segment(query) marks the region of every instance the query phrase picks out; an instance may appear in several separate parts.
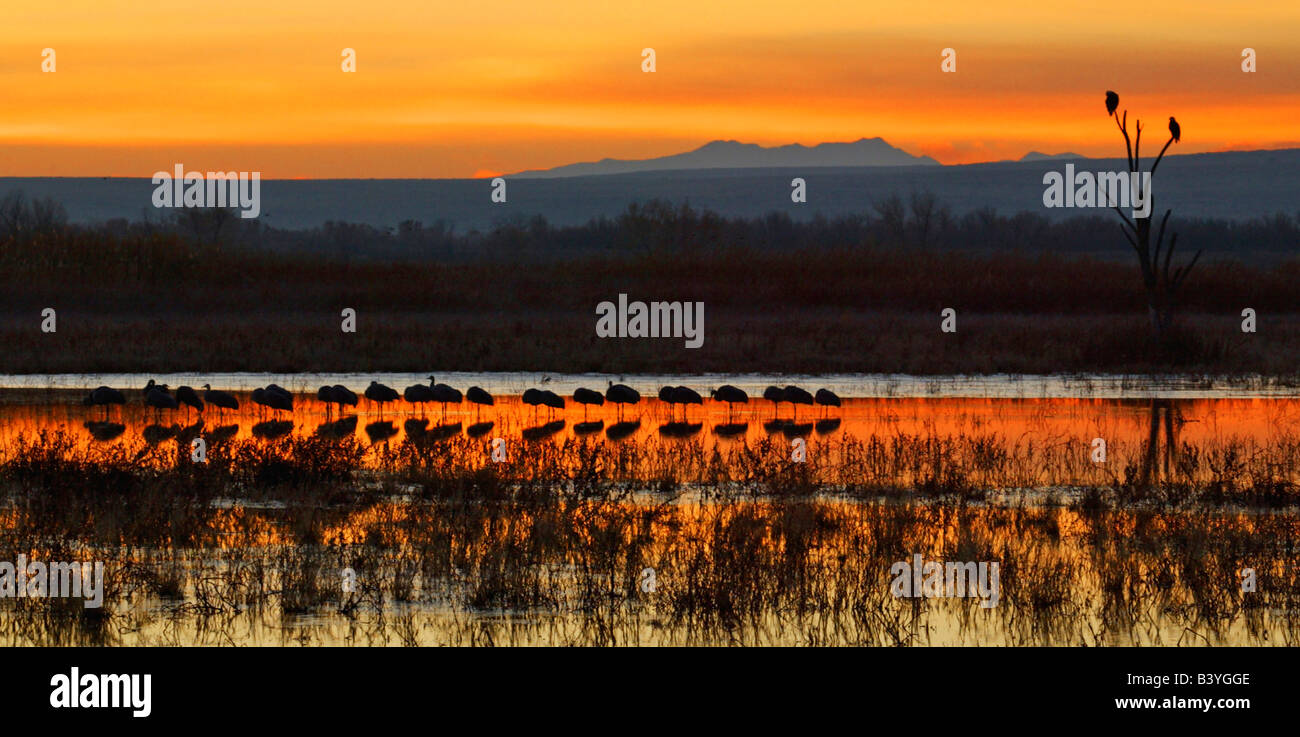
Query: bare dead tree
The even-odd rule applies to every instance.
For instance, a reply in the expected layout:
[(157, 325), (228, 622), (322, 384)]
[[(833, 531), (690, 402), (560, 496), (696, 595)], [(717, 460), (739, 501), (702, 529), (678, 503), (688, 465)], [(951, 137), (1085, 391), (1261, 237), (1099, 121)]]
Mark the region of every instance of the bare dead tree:
[[(1186, 263), (1176, 268), (1172, 267), (1178, 234), (1173, 232), (1166, 246), (1164, 238), (1172, 210), (1167, 209), (1162, 218), (1153, 244), (1151, 216), (1130, 218), (1117, 204), (1114, 208), (1122, 220), (1121, 230), (1137, 254), (1148, 301), (1148, 310), (1155, 339), (1162, 344), (1169, 334), (1179, 290), (1201, 256), (1200, 250)], [(1143, 128), (1141, 121), (1137, 119), (1135, 134), (1131, 139), (1127, 124), (1127, 109), (1121, 115), (1118, 110), (1118, 95), (1108, 91), (1106, 100), (1108, 113), (1114, 120), (1125, 141), (1128, 165), (1134, 189), (1131, 193), (1134, 202), (1145, 202), (1143, 196), (1151, 198), (1148, 213), (1155, 211), (1154, 188), (1144, 193), (1140, 154), (1140, 145)], [(1180, 140), (1181, 132), (1175, 119), (1170, 117), (1170, 136), (1155, 159), (1149, 172), (1151, 181), (1164, 156), (1172, 144)]]

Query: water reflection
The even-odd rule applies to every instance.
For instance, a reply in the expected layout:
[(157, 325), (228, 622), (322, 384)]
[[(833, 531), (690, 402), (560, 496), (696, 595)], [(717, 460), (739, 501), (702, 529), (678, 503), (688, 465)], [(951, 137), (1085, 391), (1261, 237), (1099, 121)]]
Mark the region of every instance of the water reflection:
[[(82, 406), (80, 395), (52, 395), (56, 402), (0, 404), (0, 449), (43, 432), (64, 431), (80, 446), (144, 443), (155, 446), (202, 437), (211, 445), (234, 440), (274, 441), (290, 436), (315, 436), (390, 446), (408, 439), (423, 442), (486, 437), (522, 438), (530, 442), (588, 443), (659, 440), (698, 446), (702, 451), (806, 440), (810, 463), (860, 469), (862, 452), (944, 454), (977, 484), (1158, 484), (1189, 475), (1203, 481), (1243, 458), (1263, 459), (1269, 449), (1280, 451), (1300, 442), (1300, 399), (1278, 398), (1178, 400), (1034, 399), (945, 398), (937, 399), (846, 399), (832, 416), (795, 422), (787, 405), (775, 420), (772, 405), (755, 401), (729, 409), (725, 403), (709, 401), (690, 407), (691, 420), (681, 421), (682, 408), (644, 398), (638, 405), (589, 406), (585, 422), (576, 404), (562, 411), (531, 407), (512, 396), (497, 396), (492, 420), (475, 422), (479, 407), (448, 405), (446, 422), (419, 415), (419, 411), (390, 404), (382, 420), (370, 408), (327, 421), (327, 405), (309, 396), (296, 397), (294, 415), (263, 419), (260, 409), (245, 401), (216, 428), (220, 415), (207, 412), (182, 425), (184, 412), (164, 412), (162, 422), (137, 401), (113, 409), (121, 418), (102, 422), (102, 408)], [(1098, 464), (1089, 459), (1096, 437), (1105, 440), (1107, 461)], [(1278, 457), (1277, 473), (1289, 473), (1285, 458)], [(843, 446), (856, 442), (870, 443), (858, 451)], [(896, 461), (884, 458), (890, 468), (901, 467)]]

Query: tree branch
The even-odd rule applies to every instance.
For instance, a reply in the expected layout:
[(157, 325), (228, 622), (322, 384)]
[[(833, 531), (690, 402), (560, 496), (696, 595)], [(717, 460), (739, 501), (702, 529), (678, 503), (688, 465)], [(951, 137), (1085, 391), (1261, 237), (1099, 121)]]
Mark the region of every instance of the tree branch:
[(1162, 149), (1154, 163), (1151, 172), (1152, 178), (1158, 166), (1169, 147), (1173, 142), (1172, 134), (1171, 136)]

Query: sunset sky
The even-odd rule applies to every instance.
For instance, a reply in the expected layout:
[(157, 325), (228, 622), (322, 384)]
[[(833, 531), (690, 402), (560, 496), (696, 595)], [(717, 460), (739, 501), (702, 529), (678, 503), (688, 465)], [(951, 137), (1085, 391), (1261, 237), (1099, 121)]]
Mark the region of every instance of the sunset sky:
[[(1253, 2), (925, 2), (674, 0), (611, 3), (606, 0), (485, 0), (481, 2), (290, 0), (205, 3), (13, 0), (0, 27), (0, 176), (146, 176), (180, 162), (197, 169), (258, 170), (266, 177), (470, 177), (604, 158), (646, 158), (688, 150), (718, 138), (771, 145), (877, 137), (948, 164), (1018, 158), (1030, 150), (1115, 156), (1123, 146), (1104, 112), (1103, 93), (1115, 88), (1126, 108), (1147, 122), (1152, 149), (1159, 148), (1168, 116), (1177, 115), (1185, 135), (1177, 153), (1300, 146), (1300, 2)], [(1242, 73), (1241, 52), (1250, 46), (1258, 53), (1258, 73)], [(941, 73), (941, 49), (956, 49), (958, 73)], [(641, 72), (641, 49), (656, 49), (658, 72)], [(357, 73), (339, 69), (345, 46), (357, 50)], [(57, 72), (41, 73), (42, 48), (56, 50)]]

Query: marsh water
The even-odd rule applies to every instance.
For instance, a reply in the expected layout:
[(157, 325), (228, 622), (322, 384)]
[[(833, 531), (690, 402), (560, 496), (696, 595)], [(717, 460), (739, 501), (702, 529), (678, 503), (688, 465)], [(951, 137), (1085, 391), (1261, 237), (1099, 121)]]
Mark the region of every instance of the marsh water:
[[(360, 403), (342, 413), (315, 400), (315, 386), (342, 383), (360, 394), (372, 378), (400, 390), (428, 375), (232, 375), (0, 377), (0, 459), (5, 465), (0, 558), (105, 560), (109, 579), (105, 617), (32, 600), (0, 600), (0, 640), (8, 644), (625, 644), (1297, 644), (1300, 582), (1295, 566), (1300, 524), (1293, 491), (1300, 485), (1300, 389), (1273, 382), (1218, 383), (1198, 377), (1046, 377), (437, 375), (460, 390), (476, 384), (497, 395), (494, 407)], [(919, 552), (928, 560), (999, 561), (1001, 595), (993, 608), (973, 598), (901, 598), (891, 593), (891, 566)], [(239, 411), (156, 411), (143, 405), (139, 390), (149, 378), (174, 386), (211, 384), (239, 396)], [(646, 398), (634, 406), (531, 408), (518, 398), (530, 386), (569, 395), (581, 385), (602, 391), (610, 381), (632, 385)], [(768, 384), (832, 389), (843, 399), (840, 407), (777, 405), (759, 398)], [(344, 469), (326, 480), (288, 483), (265, 472), (269, 458), (292, 467), (295, 454), (325, 454), (314, 466)], [(96, 464), (133, 476), (131, 492), (60, 489), (47, 465), (97, 485)], [(297, 392), (292, 413), (257, 408), (247, 392), (273, 381)], [(191, 476), (193, 439), (202, 437), (230, 483)], [(670, 407), (653, 397), (664, 384), (691, 386), (705, 396), (704, 404)], [(83, 393), (103, 383), (124, 390), (126, 406), (84, 407)], [(708, 390), (725, 382), (750, 392), (747, 405), (708, 401)], [(47, 505), (31, 496), (61, 493), (87, 506), (84, 514)], [(497, 442), (510, 462), (498, 465), (491, 454)], [(205, 490), (183, 500), (189, 484)]]

